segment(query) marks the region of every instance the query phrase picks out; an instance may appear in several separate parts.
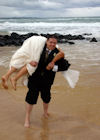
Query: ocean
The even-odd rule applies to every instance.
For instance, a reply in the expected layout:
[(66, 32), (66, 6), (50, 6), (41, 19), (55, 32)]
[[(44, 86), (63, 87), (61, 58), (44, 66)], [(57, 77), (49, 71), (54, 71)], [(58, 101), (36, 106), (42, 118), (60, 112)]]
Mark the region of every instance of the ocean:
[(94, 36), (98, 38), (99, 38), (100, 32), (100, 17), (62, 17), (64, 18), (60, 17), (62, 18), (0, 18), (0, 32), (3, 33), (8, 33), (16, 32), (20, 34), (23, 34), (31, 32), (40, 34), (41, 33), (52, 33), (69, 34), (75, 35), (80, 34), (89, 33), (93, 34), (90, 36)]

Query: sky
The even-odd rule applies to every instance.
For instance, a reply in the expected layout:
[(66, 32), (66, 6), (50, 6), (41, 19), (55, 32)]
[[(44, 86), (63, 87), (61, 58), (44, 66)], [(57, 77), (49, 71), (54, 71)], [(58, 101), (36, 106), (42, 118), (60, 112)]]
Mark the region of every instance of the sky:
[(46, 17), (77, 17), (94, 16), (100, 16), (100, 0), (0, 0), (0, 18), (5, 17), (43, 17), (41, 18)]

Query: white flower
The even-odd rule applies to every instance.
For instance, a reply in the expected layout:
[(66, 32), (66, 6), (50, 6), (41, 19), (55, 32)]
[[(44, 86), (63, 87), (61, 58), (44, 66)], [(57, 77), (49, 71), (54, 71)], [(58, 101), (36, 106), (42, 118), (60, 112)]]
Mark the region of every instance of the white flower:
[(53, 56), (56, 56), (56, 53), (54, 53)]

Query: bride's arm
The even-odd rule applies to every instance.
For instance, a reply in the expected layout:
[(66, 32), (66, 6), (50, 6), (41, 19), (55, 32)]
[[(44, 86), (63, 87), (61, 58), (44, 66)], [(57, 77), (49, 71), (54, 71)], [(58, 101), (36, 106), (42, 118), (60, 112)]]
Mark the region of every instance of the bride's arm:
[(59, 51), (53, 59), (52, 62), (54, 63), (62, 58), (64, 58), (64, 53), (59, 47), (58, 49)]
[(48, 64), (46, 68), (47, 70), (51, 70), (54, 66), (56, 61), (61, 60), (59, 59), (64, 58), (64, 53), (59, 47), (58, 49), (59, 51), (55, 56), (52, 61)]

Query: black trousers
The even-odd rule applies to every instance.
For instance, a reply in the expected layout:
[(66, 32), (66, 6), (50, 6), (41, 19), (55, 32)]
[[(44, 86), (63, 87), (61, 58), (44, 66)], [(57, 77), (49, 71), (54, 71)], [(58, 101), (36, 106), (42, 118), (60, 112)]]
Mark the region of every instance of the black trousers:
[(49, 103), (51, 98), (51, 94), (50, 89), (51, 91), (51, 86), (46, 86), (48, 85), (43, 86), (37, 85), (35, 83), (31, 84), (28, 84), (28, 89), (29, 89), (27, 93), (25, 101), (30, 104), (32, 105), (37, 103), (38, 97), (40, 92), (41, 96), (41, 97), (44, 103)]

